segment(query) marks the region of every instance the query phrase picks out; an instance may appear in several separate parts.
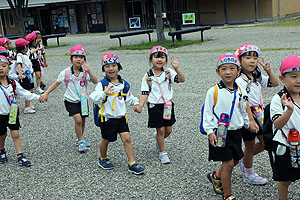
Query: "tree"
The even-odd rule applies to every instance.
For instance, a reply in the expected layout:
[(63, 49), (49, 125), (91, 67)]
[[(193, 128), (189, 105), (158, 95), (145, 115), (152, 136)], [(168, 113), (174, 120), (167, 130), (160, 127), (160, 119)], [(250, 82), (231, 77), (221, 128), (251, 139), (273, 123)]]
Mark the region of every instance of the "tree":
[(153, 0), (155, 8), (156, 18), (156, 24), (157, 34), (157, 38), (159, 42), (164, 43), (166, 41), (164, 33), (164, 26), (162, 16), (162, 0)]
[(7, 0), (8, 3), (15, 18), (18, 23), (19, 27), (19, 35), (22, 37), (26, 36), (25, 35), (25, 25), (24, 23), (26, 19), (27, 15), (28, 1), (30, 0), (14, 0), (12, 3), (12, 0)]

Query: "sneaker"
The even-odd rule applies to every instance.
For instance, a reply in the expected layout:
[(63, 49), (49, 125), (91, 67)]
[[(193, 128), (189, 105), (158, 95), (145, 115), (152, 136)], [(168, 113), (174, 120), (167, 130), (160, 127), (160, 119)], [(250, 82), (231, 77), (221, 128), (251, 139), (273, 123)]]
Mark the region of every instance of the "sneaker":
[(159, 154), (159, 158), (162, 164), (169, 164), (170, 162), (169, 158), (168, 157), (167, 152), (163, 151), (165, 152), (160, 152)]
[(109, 158), (108, 158), (101, 160), (100, 156), (98, 162), (99, 167), (102, 167), (100, 168), (107, 170), (115, 168), (113, 167), (115, 166), (111, 163)]
[(158, 133), (154, 132), (153, 137), (155, 140), (155, 150), (158, 154), (160, 151), (160, 150), (158, 146), (157, 139), (157, 134)]
[[(83, 142), (84, 142), (86, 147), (90, 147), (90, 143), (83, 140)], [(78, 146), (79, 146), (79, 143), (77, 138), (75, 141), (75, 145)]]
[(38, 94), (42, 94), (46, 91), (42, 90), (39, 86), (37, 89), (36, 87), (36, 92), (40, 93)]
[(139, 175), (139, 174), (143, 174), (145, 170), (144, 168), (139, 165), (139, 164), (136, 163), (131, 166), (128, 165), (128, 170), (134, 174)]
[(215, 171), (211, 173), (209, 173), (208, 172), (207, 177), (212, 184), (213, 186), (213, 188), (216, 193), (221, 195), (224, 194), (224, 193), (221, 180), (219, 180), (215, 178), (214, 179), (213, 173), (214, 175)]
[(232, 195), (229, 196), (225, 198), (223, 195), (223, 200), (236, 200), (236, 198)]
[(88, 150), (84, 141), (80, 141), (77, 143), (79, 143), (78, 147), (78, 151), (80, 152), (84, 152)]
[(0, 152), (0, 164), (6, 163), (8, 160), (7, 156), (6, 155), (6, 151), (2, 151), (4, 152)]
[(42, 82), (41, 81), (40, 87), (43, 91), (46, 87), (46, 85)]
[(264, 185), (269, 181), (265, 178), (261, 177), (255, 173), (249, 175), (245, 174), (244, 173), (243, 179), (244, 183), (255, 185)]
[(238, 165), (239, 163), (239, 167), (244, 174), (245, 172), (245, 167), (243, 161), (243, 159), (239, 160), (239, 161)]
[(18, 157), (17, 162), (18, 160), (18, 164), (19, 166), (23, 166), (30, 167), (32, 165), (30, 161), (28, 161), (24, 155), (20, 155), (22, 156)]
[(29, 107), (28, 107), (24, 109), (24, 114), (34, 114), (36, 111), (32, 109)]
[(33, 110), (35, 110), (35, 107), (31, 105), (30, 105), (29, 109), (30, 108)]

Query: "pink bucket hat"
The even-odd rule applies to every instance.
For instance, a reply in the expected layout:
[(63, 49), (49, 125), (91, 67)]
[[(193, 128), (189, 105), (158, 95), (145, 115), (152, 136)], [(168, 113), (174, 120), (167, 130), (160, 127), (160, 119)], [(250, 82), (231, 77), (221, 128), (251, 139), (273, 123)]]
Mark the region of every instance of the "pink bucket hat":
[(8, 59), (4, 56), (0, 55), (0, 62), (4, 62), (8, 64), (9, 64), (9, 63)]
[(236, 66), (240, 67), (240, 63), (239, 60), (237, 56), (229, 52), (225, 52), (227, 53), (222, 54), (219, 58), (217, 62), (217, 68), (224, 64), (230, 63), (233, 64), (238, 65)]
[(86, 51), (84, 47), (80, 45), (78, 45), (74, 46), (72, 49), (71, 47), (70, 54), (71, 56), (78, 55), (86, 56)]
[(238, 58), (239, 57), (245, 53), (248, 52), (253, 51), (257, 53), (259, 57), (260, 55), (260, 50), (256, 45), (248, 44), (244, 44), (242, 45), (236, 50), (235, 54)]
[(167, 49), (161, 46), (156, 46), (152, 47), (152, 49), (150, 51), (149, 57), (151, 57), (151, 55), (157, 52), (162, 52), (166, 54), (166, 56), (168, 56), (168, 52)]
[(289, 56), (282, 60), (282, 61), (279, 67), (280, 73), (283, 74), (289, 72), (300, 71), (300, 57), (295, 55), (291, 55)]
[(101, 65), (103, 65), (101, 66), (106, 65), (110, 63), (120, 63), (120, 62), (119, 58), (117, 54), (113, 52), (108, 52), (110, 53), (106, 53), (102, 56), (102, 60)]
[(36, 39), (36, 34), (30, 33), (26, 36), (26, 40), (29, 41), (34, 41), (32, 40)]
[(6, 48), (2, 46), (0, 46), (0, 54), (4, 55), (2, 54), (8, 54), (8, 52)]
[(16, 47), (25, 46), (29, 44), (29, 41), (26, 40), (22, 38), (18, 38), (15, 42), (15, 45)]
[(6, 38), (0, 38), (0, 46), (4, 46), (3, 45), (10, 42), (10, 39)]

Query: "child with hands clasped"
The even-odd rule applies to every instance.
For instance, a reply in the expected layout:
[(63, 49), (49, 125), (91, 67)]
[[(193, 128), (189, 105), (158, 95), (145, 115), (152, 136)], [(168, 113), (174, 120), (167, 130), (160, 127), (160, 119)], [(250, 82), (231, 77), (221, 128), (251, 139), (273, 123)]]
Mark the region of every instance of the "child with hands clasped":
[[(269, 152), (271, 164), (273, 172), (273, 179), (278, 182), (278, 192), (280, 200), (288, 200), (288, 187), (293, 182), (300, 179), (300, 138), (299, 133), (300, 129), (300, 125), (299, 121), (300, 117), (300, 57), (292, 55), (285, 58), (281, 63), (279, 69), (281, 74), (279, 77), (280, 81), (284, 84), (284, 88), (277, 94), (273, 97), (270, 106), (270, 118), (273, 122), (273, 131), (274, 135), (272, 147), (272, 151)], [(298, 133), (291, 140), (291, 136), (290, 131)], [(289, 144), (292, 144), (298, 146), (293, 149), (289, 148)]]
[(85, 127), (85, 121), (88, 116), (88, 104), (87, 99), (88, 95), (87, 82), (91, 81), (95, 84), (99, 81), (90, 69), (89, 65), (86, 62), (86, 51), (81, 45), (77, 45), (70, 49), (70, 59), (73, 66), (69, 67), (62, 71), (60, 73), (57, 80), (48, 88), (42, 96), (43, 101), (48, 101), (48, 95), (60, 85), (60, 83), (64, 83), (66, 90), (64, 97), (64, 102), (66, 109), (69, 113), (70, 118), (72, 116), (74, 120), (75, 124), (75, 130), (77, 138), (75, 143), (78, 147), (78, 152), (85, 152), (90, 145), (91, 144), (83, 140), (83, 135)]
[[(265, 62), (262, 56), (262, 63), (257, 59), (260, 55), (260, 50), (257, 46), (250, 44), (244, 44), (237, 49), (236, 54), (240, 61), (242, 68), (240, 75), (236, 81), (241, 88), (247, 92), (249, 107), (248, 111), (250, 122), (250, 126), (255, 125), (259, 128), (257, 130), (252, 132), (246, 129), (242, 129), (242, 136), (245, 146), (243, 159), (240, 160), (239, 165), (243, 173), (243, 181), (246, 183), (256, 185), (264, 185), (267, 183), (267, 179), (259, 176), (254, 172), (253, 167), (253, 156), (263, 151), (264, 149), (264, 143), (262, 134), (263, 120), (264, 116), (263, 112), (264, 108), (261, 88), (274, 87), (279, 84), (276, 76), (271, 69), (270, 62)], [(258, 62), (266, 72), (268, 76), (262, 75), (258, 67)], [(255, 140), (256, 136), (260, 142), (256, 143), (255, 144)]]
[(27, 159), (23, 153), (21, 141), (19, 131), (20, 126), (18, 109), (17, 108), (17, 103), (14, 96), (18, 95), (21, 99), (22, 98), (29, 100), (39, 100), (39, 96), (26, 90), (21, 87), (19, 83), (13, 80), (9, 79), (7, 75), (10, 69), (9, 62), (7, 58), (3, 56), (0, 56), (0, 163), (5, 163), (9, 160), (6, 155), (5, 145), (5, 141), (7, 136), (7, 126), (10, 130), (11, 136), (13, 140), (17, 155), (17, 159), (18, 165), (27, 167), (31, 166), (31, 162)]
[(162, 164), (166, 164), (170, 163), (170, 161), (167, 153), (165, 150), (165, 144), (164, 139), (170, 135), (172, 131), (172, 125), (175, 123), (174, 104), (172, 101), (173, 93), (173, 88), (170, 86), (174, 83), (184, 82), (185, 78), (183, 74), (179, 68), (179, 62), (177, 56), (176, 59), (172, 56), (171, 64), (174, 69), (166, 68), (165, 67), (167, 64), (168, 53), (167, 49), (161, 46), (154, 46), (150, 51), (149, 58), (149, 62), (152, 68), (145, 75), (142, 80), (141, 89), (142, 94), (140, 98), (140, 105), (142, 108), (147, 101), (149, 119), (148, 117), (148, 128), (156, 128), (156, 131), (153, 136), (155, 140), (155, 149), (159, 154), (159, 158)]
[[(223, 195), (223, 199), (230, 200), (236, 199), (231, 193), (231, 179), (233, 168), (243, 156), (243, 153), (241, 145), (242, 139), (241, 127), (249, 128), (249, 118), (246, 109), (247, 99), (246, 92), (237, 86), (235, 80), (241, 69), (238, 57), (231, 53), (228, 52), (220, 56), (217, 63), (216, 73), (220, 76), (221, 80), (217, 85), (209, 89), (206, 95), (203, 117), (203, 128), (208, 135), (209, 143), (209, 160), (218, 161), (222, 162), (221, 166), (217, 171), (207, 174), (207, 177), (212, 184), (214, 191), (218, 194)], [(225, 120), (225, 115), (228, 121), (223, 127), (226, 126), (227, 134), (222, 131), (219, 121)], [(220, 140), (221, 138), (217, 137), (219, 132), (225, 135), (226, 139)], [(220, 141), (224, 141), (222, 146)]]
[(100, 118), (98, 122), (101, 130), (102, 139), (99, 146), (100, 150), (100, 156), (97, 164), (103, 169), (113, 169), (114, 167), (107, 155), (108, 144), (117, 140), (117, 135), (120, 134), (128, 160), (128, 170), (135, 174), (144, 174), (145, 169), (135, 162), (135, 160), (127, 119), (126, 104), (133, 106), (136, 112), (141, 112), (141, 108), (139, 106), (139, 100), (131, 94), (129, 83), (123, 79), (118, 74), (122, 67), (118, 56), (115, 53), (111, 52), (103, 55), (102, 60), (102, 70), (105, 74), (105, 77), (97, 85), (94, 92), (91, 93), (90, 97), (100, 108), (97, 114), (99, 114)]

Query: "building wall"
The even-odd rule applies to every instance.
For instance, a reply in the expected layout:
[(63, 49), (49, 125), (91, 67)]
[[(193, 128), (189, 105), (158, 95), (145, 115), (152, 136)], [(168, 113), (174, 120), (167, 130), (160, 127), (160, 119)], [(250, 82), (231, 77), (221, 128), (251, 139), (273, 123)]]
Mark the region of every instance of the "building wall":
[(124, 19), (125, 17), (124, 8), (123, 10), (124, 5), (123, 0), (111, 0), (107, 2), (107, 7), (106, 5), (107, 11), (107, 15), (108, 29), (109, 29), (108, 31), (123, 31), (127, 29), (125, 22), (126, 19)]
[(18, 23), (14, 18), (14, 25), (16, 26), (12, 27), (10, 25), (9, 16), (8, 12), (9, 13), (8, 11), (4, 11), (4, 15), (6, 28), (6, 35), (18, 35), (19, 33), (19, 27)]
[(280, 15), (282, 16), (288, 14), (300, 13), (300, 1), (298, 0), (280, 0)]

